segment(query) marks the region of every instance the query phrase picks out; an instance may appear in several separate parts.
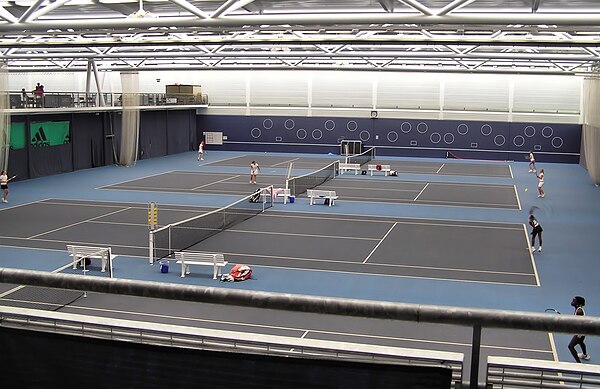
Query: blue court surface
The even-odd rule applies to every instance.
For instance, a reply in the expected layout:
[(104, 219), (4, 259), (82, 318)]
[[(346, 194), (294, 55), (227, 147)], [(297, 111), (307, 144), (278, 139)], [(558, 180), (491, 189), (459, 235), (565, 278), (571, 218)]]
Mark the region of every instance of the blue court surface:
[[(312, 205), (302, 194), (286, 205), (279, 200), (267, 211), (192, 247), (196, 251), (222, 251), (229, 261), (226, 272), (236, 263), (246, 263), (255, 270), (252, 279), (239, 283), (222, 283), (212, 279), (211, 269), (197, 266), (188, 277), (180, 278), (180, 266), (170, 260), (168, 273), (162, 273), (158, 264), (148, 264), (147, 203), (156, 201), (160, 226), (228, 205), (264, 185), (284, 187), (289, 162), (294, 162), (294, 175), (304, 174), (335, 160), (336, 156), (213, 152), (200, 164), (194, 152), (141, 161), (131, 168), (104, 167), (12, 183), (9, 203), (0, 206), (0, 267), (82, 274), (80, 269), (73, 270), (65, 244), (108, 245), (117, 256), (113, 263), (115, 277), (251, 290), (412, 303), (543, 312), (548, 306), (571, 313), (569, 304), (574, 294), (587, 297), (586, 314), (596, 316), (600, 310), (600, 288), (595, 279), (599, 269), (600, 193), (581, 166), (572, 164), (538, 164), (546, 171), (546, 198), (537, 198), (537, 181), (525, 162), (492, 162), (405, 158), (388, 158), (372, 162), (389, 164), (400, 173), (397, 177), (344, 174), (322, 185), (340, 195), (334, 206)], [(234, 312), (208, 305), (90, 294), (64, 307), (63, 311), (222, 328), (320, 338), (468, 352), (470, 330), (440, 326), (399, 324), (392, 327), (374, 321), (322, 318), (277, 312), (267, 314), (251, 309)], [(483, 355), (526, 356), (549, 360), (571, 361), (566, 345), (571, 335), (494, 331), (483, 334)], [(543, 252), (530, 253), (528, 213), (532, 206), (543, 228)], [(248, 162), (255, 159), (262, 165), (257, 187), (248, 183)], [(16, 304), (9, 285), (2, 285), (0, 303)], [(589, 354), (600, 356), (600, 342), (594, 337), (587, 339)], [(107, 277), (93, 261), (86, 275)]]

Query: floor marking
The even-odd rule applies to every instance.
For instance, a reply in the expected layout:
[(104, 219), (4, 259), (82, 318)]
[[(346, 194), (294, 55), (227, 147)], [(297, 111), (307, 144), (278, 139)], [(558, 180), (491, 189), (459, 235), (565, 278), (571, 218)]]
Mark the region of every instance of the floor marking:
[(398, 223), (394, 223), (388, 230), (385, 235), (381, 238), (377, 244), (373, 249), (367, 256), (363, 262), (361, 263), (365, 264), (373, 254), (376, 250), (383, 242), (385, 239), (391, 232), (397, 224)]
[(110, 213), (102, 215), (92, 218), (81, 221), (64, 226), (54, 229), (30, 236), (25, 239), (34, 239), (42, 235), (48, 234), (54, 232), (64, 229), (68, 228), (88, 222), (103, 217), (111, 215), (128, 210), (130, 208), (128, 207), (124, 209), (120, 209)]
[(509, 172), (510, 174), (510, 178), (513, 179), (514, 179), (513, 173), (511, 165), (508, 165)]
[(527, 231), (527, 227), (523, 223), (523, 230), (525, 234), (525, 238), (527, 242), (527, 250), (528, 250), (531, 263), (535, 277), (536, 283), (537, 286), (541, 286), (541, 285), (536, 265), (531, 245), (529, 241), (529, 235)]
[(236, 175), (229, 177), (219, 180), (206, 184), (202, 185), (192, 188), (192, 190), (196, 190), (202, 188), (212, 185), (227, 181), (243, 176), (241, 175)]
[[(88, 307), (72, 305), (68, 305), (64, 308), (75, 310), (93, 311), (131, 315), (138, 315), (144, 317), (162, 318), (176, 320), (182, 320), (194, 322), (233, 325), (241, 327), (249, 327), (286, 330), (293, 332), (302, 332), (301, 339), (311, 333), (317, 333), (331, 335), (338, 335), (371, 339), (377, 339), (397, 341), (405, 341), (421, 343), (448, 345), (470, 347), (469, 341), (463, 342), (450, 342), (446, 341), (400, 337), (395, 337), (380, 335), (374, 335), (344, 332), (340, 332), (298, 328), (241, 322), (205, 319), (190, 317), (126, 311), (95, 307)], [(549, 350), (544, 350), (486, 345), (482, 344), (480, 347), (499, 350), (517, 350), (542, 353), (549, 353)], [(251, 331), (241, 331), (245, 333)]]
[(141, 180), (145, 180), (144, 179), (157, 177), (163, 175), (173, 173), (177, 171), (175, 170), (171, 170), (169, 171), (146, 175), (141, 177), (130, 179), (122, 181), (114, 182), (111, 184), (104, 185), (102, 186), (96, 187), (93, 189), (113, 189), (110, 187), (114, 186), (119, 185), (123, 183)]
[[(20, 285), (16, 287), (11, 289), (1, 294), (0, 295), (0, 299), (2, 299), (7, 295), (22, 289), (26, 287), (28, 285)], [(67, 264), (61, 267), (51, 271), (51, 273), (58, 273), (72, 266), (72, 262)], [(51, 305), (59, 305), (60, 307), (60, 304), (56, 304), (37, 302), (26, 300), (5, 299), (5, 300), (12, 301), (22, 301), (32, 303)]]
[(442, 165), (440, 167), (436, 172), (436, 174), (439, 174), (440, 172), (446, 164), (444, 163), (442, 163)]
[(417, 201), (417, 200), (419, 197), (425, 190), (429, 185), (429, 183), (427, 183), (421, 190), (413, 200), (413, 201)]
[(299, 160), (303, 159), (299, 157), (297, 158), (290, 159), (285, 161), (270, 165), (270, 167), (275, 167), (279, 165), (290, 163)]

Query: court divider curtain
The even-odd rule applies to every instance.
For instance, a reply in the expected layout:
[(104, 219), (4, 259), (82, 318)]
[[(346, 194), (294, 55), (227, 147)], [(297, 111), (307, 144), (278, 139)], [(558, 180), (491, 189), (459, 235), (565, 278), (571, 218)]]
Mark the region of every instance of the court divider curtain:
[(8, 91), (8, 70), (6, 62), (2, 62), (0, 65), (0, 170), (8, 170), (8, 164), (10, 148), (10, 134), (11, 130), (10, 125), (10, 114), (7, 112), (10, 107), (10, 99)]
[(600, 186), (600, 73), (586, 78), (584, 81), (583, 106), (583, 121), (580, 165), (587, 169), (590, 176), (596, 186)]
[(121, 72), (122, 96), (122, 104), (123, 108), (122, 115), (122, 125), (121, 140), (118, 160), (118, 164), (124, 166), (129, 166), (134, 165), (137, 160), (138, 154), (139, 133), (140, 121), (140, 113), (139, 76), (138, 72)]

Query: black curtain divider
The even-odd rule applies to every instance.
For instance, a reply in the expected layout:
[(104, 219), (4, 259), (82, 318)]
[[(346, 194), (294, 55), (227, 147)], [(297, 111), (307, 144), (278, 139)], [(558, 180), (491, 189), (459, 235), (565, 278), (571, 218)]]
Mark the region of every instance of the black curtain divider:
[(103, 166), (105, 165), (104, 150), (104, 136), (103, 123), (99, 114), (91, 113), (84, 114), (74, 114), (71, 127), (74, 162), (74, 170)]
[(167, 154), (175, 154), (188, 151), (195, 149), (195, 130), (196, 126), (195, 120), (196, 116), (194, 111), (188, 110), (178, 111), (180, 110), (175, 110), (171, 111), (163, 111), (166, 115), (167, 131)]
[(73, 171), (73, 155), (72, 144), (65, 144), (63, 145), (45, 147), (29, 147), (29, 168), (30, 178), (42, 177), (45, 176)]
[(166, 111), (142, 111), (140, 114), (139, 152), (139, 159), (146, 159), (163, 156), (167, 155), (167, 119)]

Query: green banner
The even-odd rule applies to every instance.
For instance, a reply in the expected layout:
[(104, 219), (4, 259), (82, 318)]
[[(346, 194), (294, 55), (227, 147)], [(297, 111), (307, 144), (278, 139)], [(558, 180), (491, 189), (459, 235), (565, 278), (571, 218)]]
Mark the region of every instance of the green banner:
[(10, 123), (10, 150), (22, 149), (26, 147), (25, 123), (23, 122)]
[(55, 122), (32, 122), (30, 126), (31, 146), (36, 147), (43, 147), (61, 145), (70, 143), (70, 121), (57, 121)]

